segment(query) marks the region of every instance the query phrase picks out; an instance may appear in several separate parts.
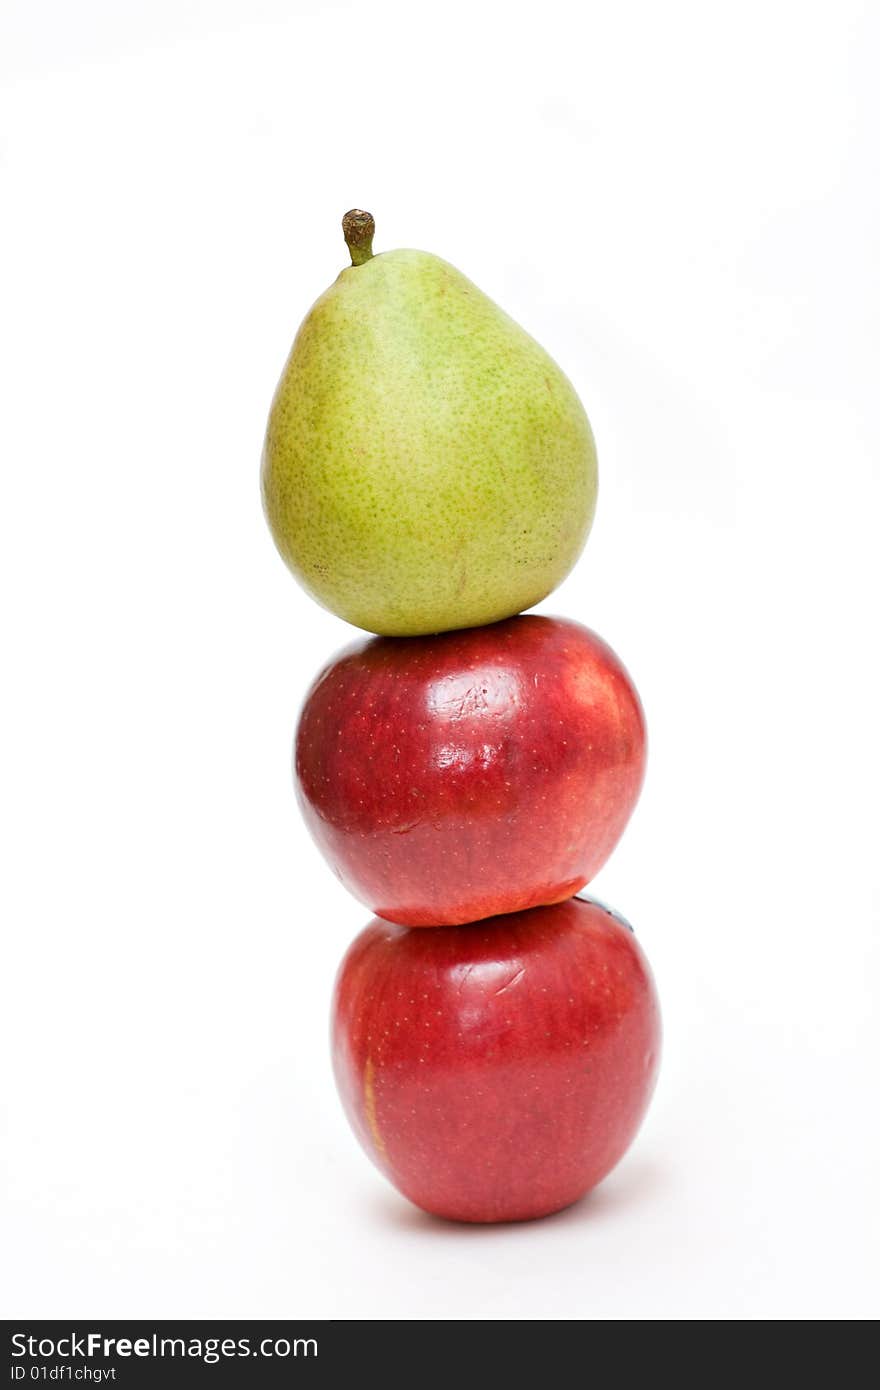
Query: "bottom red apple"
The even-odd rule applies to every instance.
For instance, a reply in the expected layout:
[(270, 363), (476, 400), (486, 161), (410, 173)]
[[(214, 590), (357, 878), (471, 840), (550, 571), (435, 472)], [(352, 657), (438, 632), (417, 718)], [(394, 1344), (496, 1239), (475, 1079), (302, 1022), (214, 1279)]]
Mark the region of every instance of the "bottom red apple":
[(622, 1157), (638, 1129), (655, 1084), (660, 1040), (659, 1007), (650, 969), (629, 927), (602, 905), (580, 897), (464, 926), (409, 930), (375, 918), (350, 946), (337, 977), (333, 1010), (334, 1067), (343, 1105), (357, 1136), (373, 1161), (408, 1199), (437, 1216), (474, 1223), (523, 1220), (544, 1216), (571, 1204), (596, 1185)]

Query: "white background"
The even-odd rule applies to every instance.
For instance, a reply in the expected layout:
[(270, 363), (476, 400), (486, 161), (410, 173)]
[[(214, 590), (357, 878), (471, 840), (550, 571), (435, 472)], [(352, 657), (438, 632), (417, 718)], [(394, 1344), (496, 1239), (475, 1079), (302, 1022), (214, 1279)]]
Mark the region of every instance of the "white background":
[[(19, 1316), (665, 1319), (864, 1318), (876, 1314), (877, 1181), (877, 634), (880, 10), (858, 3), (446, 4), (5, 0), (2, 25), (2, 418), (2, 811), (6, 1121), (3, 1314)], [(354, 633), (303, 595), (276, 556), (259, 507), (258, 460), (268, 403), (299, 319), (346, 262), (338, 218), (352, 204), (376, 213), (378, 249), (415, 244), (452, 260), (548, 347), (582, 392), (599, 444), (602, 495), (592, 539), (572, 578), (541, 607), (591, 624), (622, 654), (643, 693), (652, 740), (648, 782), (632, 826), (594, 888), (631, 918), (654, 966), (665, 1011), (665, 1060), (651, 1115), (628, 1158), (588, 1201), (534, 1226), (465, 1230), (423, 1218), (389, 1188), (354, 1144), (335, 1098), (326, 1045), (327, 1003), (337, 960), (367, 916), (331, 877), (299, 821), (290, 785), (290, 745), (298, 704), (316, 668)]]

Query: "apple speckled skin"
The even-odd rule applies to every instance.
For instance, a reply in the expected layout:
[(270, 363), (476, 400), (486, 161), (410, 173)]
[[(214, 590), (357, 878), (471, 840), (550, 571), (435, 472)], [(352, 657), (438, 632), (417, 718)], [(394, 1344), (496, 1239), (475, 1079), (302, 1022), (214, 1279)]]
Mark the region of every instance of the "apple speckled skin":
[(263, 504), (276, 545), (291, 570), (317, 602), (358, 627), (381, 634), (413, 635), (485, 624), (527, 609), (549, 594), (571, 570), (586, 540), (595, 509), (597, 478), (595, 445), (587, 417), (572, 385), (542, 347), (458, 271), (436, 256), (413, 250), (386, 252), (344, 270), (309, 312), (298, 333), (271, 406), (262, 459)]
[(339, 970), (333, 1003), (332, 1036), (335, 1075), (346, 1114), (366, 1153), (406, 1198), (436, 1216), (467, 1222), (517, 1221), (541, 1217), (572, 1204), (602, 1180), (627, 1150), (642, 1120), (654, 1088), (660, 1049), (660, 1010), (649, 967), (631, 931), (608, 908), (575, 897), (560, 904), (466, 926), (418, 933), (375, 918), (352, 944)]
[(319, 675), (307, 697), (298, 723), (294, 775), (305, 822), (340, 880), (376, 914), (403, 925), (425, 927), (460, 924), (564, 900), (591, 880), (614, 848), (636, 803), (645, 767), (645, 725), (640, 701), (626, 670), (608, 646), (586, 628), (567, 620), (529, 615), (486, 627), (421, 639), (370, 639), (347, 650)]

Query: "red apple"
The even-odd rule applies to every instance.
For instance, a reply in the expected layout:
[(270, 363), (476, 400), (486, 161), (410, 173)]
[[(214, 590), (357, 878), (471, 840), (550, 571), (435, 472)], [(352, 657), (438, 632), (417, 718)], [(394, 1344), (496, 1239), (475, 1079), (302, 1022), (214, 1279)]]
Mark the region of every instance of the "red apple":
[(352, 893), (382, 917), (407, 926), (454, 925), (566, 899), (592, 879), (617, 843), (635, 804), (644, 774), (645, 730), (640, 700), (624, 667), (606, 644), (579, 623), (540, 616), (523, 616), (493, 625), (424, 638), (378, 638), (355, 643), (321, 673), (308, 694), (298, 725), (295, 759), (297, 788), (306, 822), (335, 872)]
[(597, 1184), (621, 1158), (636, 1133), (654, 1087), (661, 1038), (658, 1002), (648, 964), (625, 922), (598, 903), (574, 897), (565, 902), (466, 926), (415, 932), (375, 918), (351, 945), (337, 977), (333, 1013), (334, 1068), (343, 1104), (356, 1135), (372, 1160), (408, 1199), (437, 1216), (473, 1223), (538, 1218), (571, 1204)]

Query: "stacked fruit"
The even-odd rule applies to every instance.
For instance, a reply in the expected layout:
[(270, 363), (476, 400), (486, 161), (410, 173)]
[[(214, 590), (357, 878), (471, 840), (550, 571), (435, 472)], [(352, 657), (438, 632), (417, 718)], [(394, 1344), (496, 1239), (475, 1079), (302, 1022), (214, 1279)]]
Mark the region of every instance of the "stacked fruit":
[(377, 915), (350, 947), (337, 978), (333, 1016), (334, 1066), (346, 1113), (371, 1159), (408, 1198), (431, 1213), (468, 1222), (525, 1219), (550, 1213), (578, 1199), (609, 1171), (628, 1147), (648, 1104), (658, 1064), (659, 1014), (650, 970), (625, 921), (579, 893), (613, 851), (637, 799), (644, 771), (645, 734), (640, 702), (624, 666), (597, 636), (570, 620), (518, 615), (551, 593), (577, 560), (592, 521), (596, 492), (596, 451), (587, 417), (569, 381), (540, 347), (455, 269), (432, 255), (406, 250), (372, 256), (373, 218), (355, 210), (342, 219), (352, 263), (311, 309), (298, 334), (272, 404), (263, 457), (263, 493), (268, 522), (284, 559), (318, 603), (378, 637), (358, 642), (323, 670), (307, 695), (296, 737), (296, 786), (307, 825), (341, 881)]

